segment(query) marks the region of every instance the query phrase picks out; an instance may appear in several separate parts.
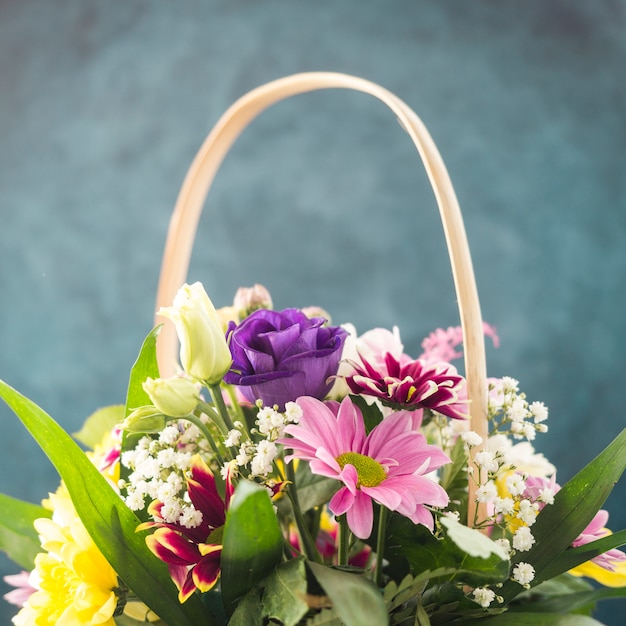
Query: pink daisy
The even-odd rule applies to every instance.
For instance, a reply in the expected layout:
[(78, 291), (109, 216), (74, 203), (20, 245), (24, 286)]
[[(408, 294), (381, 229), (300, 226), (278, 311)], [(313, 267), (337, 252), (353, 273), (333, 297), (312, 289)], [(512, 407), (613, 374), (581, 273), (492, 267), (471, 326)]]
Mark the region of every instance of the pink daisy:
[(455, 419), (466, 419), (465, 380), (451, 364), (442, 362), (430, 363), (419, 359), (407, 361), (403, 358), (399, 359), (390, 353), (386, 353), (383, 361), (371, 362), (360, 356), (361, 363), (350, 362), (354, 372), (345, 379), (351, 393), (378, 398), (385, 405), (397, 409), (431, 409)]
[(388, 416), (367, 435), (361, 413), (348, 396), (339, 404), (335, 402), (324, 403), (311, 397), (301, 397), (297, 401), (303, 412), (298, 425), (290, 425), (284, 431), (292, 437), (283, 439), (279, 442), (294, 450), (285, 460), (296, 458), (308, 461), (312, 473), (337, 479), (344, 484), (330, 501), (328, 507), (335, 516), (346, 514), (347, 524), (355, 536), (365, 540), (370, 536), (373, 525), (373, 500), (386, 507), (432, 529), (434, 525), (432, 513), (424, 505), (442, 507), (448, 504), (448, 495), (442, 487), (424, 475), (451, 461), (440, 449), (427, 443), (423, 435), (415, 431), (415, 422), (411, 413), (401, 411)]

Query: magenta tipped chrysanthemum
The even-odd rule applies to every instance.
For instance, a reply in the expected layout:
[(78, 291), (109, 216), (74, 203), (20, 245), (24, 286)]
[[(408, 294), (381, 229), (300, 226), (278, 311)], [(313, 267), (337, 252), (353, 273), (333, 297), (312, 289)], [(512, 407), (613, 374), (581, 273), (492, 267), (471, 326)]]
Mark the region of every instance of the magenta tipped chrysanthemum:
[(152, 552), (168, 565), (170, 574), (179, 591), (179, 602), (185, 602), (197, 589), (203, 592), (210, 590), (216, 583), (221, 573), (220, 563), (222, 547), (222, 537), (226, 513), (233, 490), (230, 480), (226, 481), (225, 501), (221, 497), (216, 488), (214, 476), (200, 456), (196, 455), (192, 459), (190, 475), (187, 480), (187, 487), (189, 498), (194, 507), (202, 516), (197, 526), (185, 525), (179, 522), (166, 522), (162, 514), (163, 503), (157, 500), (151, 504), (148, 510), (157, 521), (149, 522), (140, 525), (136, 530), (156, 529), (152, 534), (146, 537), (146, 543)]
[(456, 419), (465, 419), (467, 416), (465, 412), (467, 401), (464, 397), (464, 378), (458, 374), (455, 368), (447, 363), (428, 363), (420, 359), (408, 361), (398, 359), (390, 353), (385, 353), (383, 361), (373, 365), (361, 356), (360, 363), (352, 362), (353, 372), (345, 378), (351, 393), (378, 398), (385, 405), (397, 409), (413, 410), (418, 409), (430, 409)]
[(291, 437), (282, 439), (280, 443), (293, 450), (293, 454), (287, 457), (288, 461), (294, 458), (308, 460), (312, 473), (337, 479), (345, 485), (330, 499), (329, 508), (336, 516), (346, 514), (348, 526), (357, 537), (365, 539), (370, 536), (373, 525), (373, 509), (372, 500), (409, 518), (414, 522), (433, 528), (433, 517), (425, 505), (440, 507), (447, 505), (448, 496), (444, 489), (424, 475), (451, 461), (438, 447), (426, 443), (425, 437), (414, 430), (414, 420), (410, 413), (401, 411), (388, 416), (367, 435), (361, 411), (347, 397), (340, 403), (325, 403), (310, 397), (301, 397), (297, 401), (303, 412), (298, 425), (290, 425), (284, 430)]

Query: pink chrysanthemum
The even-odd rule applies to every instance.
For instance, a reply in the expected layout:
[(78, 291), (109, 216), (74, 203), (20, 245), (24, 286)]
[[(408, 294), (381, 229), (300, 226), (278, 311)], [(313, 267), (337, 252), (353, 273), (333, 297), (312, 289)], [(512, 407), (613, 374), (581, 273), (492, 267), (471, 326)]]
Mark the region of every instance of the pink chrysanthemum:
[(465, 412), (467, 401), (464, 396), (465, 390), (463, 377), (459, 375), (454, 367), (448, 363), (428, 363), (420, 359), (407, 361), (398, 359), (390, 353), (385, 353), (383, 362), (372, 363), (361, 356), (360, 362), (351, 362), (354, 372), (345, 379), (351, 393), (378, 398), (385, 405), (397, 409), (431, 409), (455, 419), (465, 419), (467, 416)]
[(284, 430), (290, 437), (279, 441), (294, 451), (286, 461), (296, 458), (309, 461), (312, 473), (337, 479), (344, 484), (329, 502), (329, 510), (336, 515), (346, 514), (348, 526), (357, 537), (365, 539), (370, 536), (373, 525), (373, 500), (386, 507), (432, 529), (434, 524), (432, 515), (424, 505), (443, 507), (448, 503), (448, 495), (442, 487), (424, 476), (451, 460), (438, 448), (426, 443), (425, 437), (414, 429), (415, 422), (411, 413), (401, 411), (388, 416), (367, 435), (360, 411), (347, 396), (341, 403), (325, 403), (310, 397), (301, 397), (297, 401), (303, 412), (298, 425), (290, 425)]
[(178, 523), (171, 523), (164, 521), (161, 512), (163, 505), (159, 500), (152, 503), (148, 510), (159, 521), (142, 523), (137, 530), (156, 528), (155, 532), (146, 537), (146, 542), (151, 551), (168, 565), (170, 574), (179, 591), (179, 602), (185, 602), (197, 589), (203, 592), (210, 590), (216, 584), (221, 572), (222, 536), (226, 513), (233, 490), (231, 481), (227, 478), (225, 500), (222, 499), (217, 490), (212, 472), (199, 455), (195, 455), (192, 459), (190, 476), (187, 480), (187, 489), (191, 503), (203, 515), (200, 524), (194, 527), (188, 527)]

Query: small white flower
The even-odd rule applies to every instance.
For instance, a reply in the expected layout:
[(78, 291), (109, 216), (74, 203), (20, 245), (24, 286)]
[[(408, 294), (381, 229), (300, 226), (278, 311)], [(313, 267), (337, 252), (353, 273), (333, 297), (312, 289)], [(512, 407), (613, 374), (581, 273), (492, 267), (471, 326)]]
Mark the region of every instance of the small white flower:
[(517, 517), (528, 526), (532, 526), (535, 521), (539, 511), (539, 505), (528, 500), (521, 500), (519, 503), (519, 509), (517, 513)]
[(444, 512), (445, 516), (453, 519), (457, 521), (461, 520), (460, 519), (460, 513), (457, 511), (448, 511)]
[(517, 392), (519, 383), (516, 379), (506, 376), (501, 379), (502, 387), (505, 392)]
[(495, 598), (495, 592), (488, 588), (477, 588), (473, 590), (474, 599), (481, 607), (485, 608), (489, 607)]
[(228, 435), (223, 444), (227, 447), (233, 447), (238, 446), (242, 434), (239, 430), (233, 429), (228, 432)]
[(529, 423), (525, 423), (523, 427), (522, 432), (524, 436), (528, 441), (532, 441), (535, 439), (536, 435), (536, 427), (533, 425)]
[(166, 448), (158, 452), (157, 457), (158, 462), (162, 468), (169, 468), (175, 465), (177, 458), (175, 450), (172, 448)]
[(549, 505), (553, 504), (554, 502), (555, 489), (550, 487), (546, 487), (540, 490), (539, 498), (537, 499)]
[(476, 501), (483, 503), (493, 502), (497, 495), (497, 489), (495, 484), (493, 481), (489, 481), (485, 484), (480, 486), (476, 491)]
[(174, 445), (177, 441), (180, 434), (177, 426), (173, 425), (168, 425), (160, 432), (159, 437), (159, 442), (165, 445), (170, 446)]
[(495, 543), (499, 545), (508, 555), (510, 555), (512, 550), (511, 545), (509, 540), (505, 538), (502, 538), (495, 540)]
[(529, 409), (532, 414), (534, 418), (535, 423), (539, 423), (545, 421), (548, 417), (548, 409), (543, 402), (539, 402), (535, 401), (529, 405)]
[(192, 504), (184, 508), (179, 518), (179, 523), (183, 526), (187, 528), (195, 528), (199, 526), (202, 522), (202, 512), (195, 509)]
[(182, 510), (181, 504), (178, 499), (170, 499), (172, 500), (165, 501), (161, 507), (160, 514), (163, 520), (168, 523), (177, 523), (180, 517)]
[(460, 433), (460, 435), (463, 441), (470, 447), (481, 445), (483, 441), (482, 437), (473, 431), (468, 431)]
[(514, 513), (514, 509), (515, 503), (512, 498), (502, 498), (498, 497), (493, 500), (494, 506), (494, 511), (496, 514), (511, 515)]
[(519, 562), (513, 570), (513, 579), (521, 585), (525, 586), (529, 584), (534, 578), (535, 574), (534, 568), (530, 564), (523, 562)]
[(494, 453), (490, 451), (485, 450), (477, 453), (474, 458), (476, 464), (484, 469), (488, 472), (493, 473), (497, 472), (499, 468), (499, 464), (495, 457)]
[(514, 422), (521, 422), (528, 416), (528, 412), (526, 403), (524, 399), (520, 397), (516, 397), (508, 411), (508, 415), (510, 419)]
[(301, 408), (297, 403), (293, 402), (287, 402), (285, 405), (285, 409), (284, 414), (287, 421), (291, 423), (297, 424), (302, 416), (303, 412)]
[(548, 427), (546, 424), (540, 423), (542, 424), (536, 424), (535, 427), (536, 431), (540, 433), (544, 433), (548, 432)]
[(127, 497), (125, 498), (125, 502), (129, 509), (133, 511), (140, 510), (144, 508), (144, 499), (142, 494), (138, 492), (134, 491), (129, 491)]
[(522, 495), (526, 487), (524, 478), (520, 474), (514, 473), (506, 478), (506, 487), (509, 493), (513, 496), (517, 496)]
[(512, 544), (514, 549), (523, 552), (530, 550), (532, 546), (535, 542), (535, 540), (529, 528), (525, 526), (521, 526), (516, 532), (513, 538), (513, 542)]

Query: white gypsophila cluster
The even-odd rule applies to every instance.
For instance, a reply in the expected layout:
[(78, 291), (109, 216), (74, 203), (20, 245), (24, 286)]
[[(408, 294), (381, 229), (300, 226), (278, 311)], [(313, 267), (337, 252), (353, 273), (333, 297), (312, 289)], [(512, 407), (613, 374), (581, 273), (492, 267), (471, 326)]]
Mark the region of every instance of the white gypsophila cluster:
[(294, 402), (288, 402), (285, 406), (285, 410), (281, 412), (275, 407), (260, 407), (256, 419), (256, 425), (251, 434), (264, 437), (258, 441), (245, 440), (239, 445), (240, 441), (243, 435), (243, 424), (235, 422), (235, 430), (231, 430), (226, 441), (226, 445), (240, 446), (230, 469), (242, 473), (246, 473), (251, 477), (267, 478), (273, 471), (273, 464), (279, 453), (278, 447), (274, 442), (284, 436), (284, 431), (287, 425), (298, 423), (302, 415), (302, 409)]
[(535, 573), (535, 569), (529, 564), (524, 562), (520, 562), (514, 567), (512, 579), (517, 582), (524, 587), (529, 586), (530, 582), (534, 579)]
[(488, 588), (484, 587), (474, 589), (472, 593), (474, 599), (481, 607), (485, 608), (489, 607), (494, 600), (496, 596), (495, 592)]
[(186, 477), (194, 453), (206, 452), (205, 440), (196, 426), (182, 421), (171, 423), (162, 430), (156, 439), (146, 435), (141, 438), (134, 449), (122, 452), (121, 465), (131, 471), (126, 480), (120, 480), (119, 487), (126, 505), (133, 511), (143, 510), (154, 500), (161, 502), (160, 515), (165, 522), (179, 524), (188, 528), (197, 527), (202, 521), (202, 514), (195, 509), (189, 500), (186, 489)]
[(529, 551), (535, 542), (534, 536), (532, 534), (529, 527), (525, 526), (520, 526), (513, 535), (512, 546), (515, 550), (522, 552)]
[(549, 429), (544, 423), (548, 417), (548, 408), (541, 402), (536, 401), (529, 404), (524, 393), (520, 393), (518, 380), (508, 377), (497, 380), (491, 380), (489, 384), (488, 412), (489, 418), (494, 425), (496, 432), (508, 432), (516, 439), (525, 439), (531, 442), (535, 439), (537, 432), (544, 433)]

